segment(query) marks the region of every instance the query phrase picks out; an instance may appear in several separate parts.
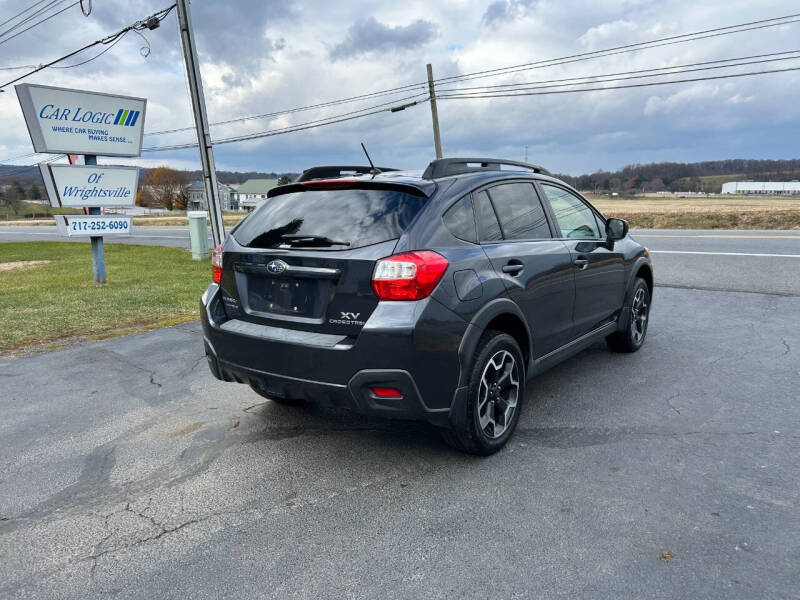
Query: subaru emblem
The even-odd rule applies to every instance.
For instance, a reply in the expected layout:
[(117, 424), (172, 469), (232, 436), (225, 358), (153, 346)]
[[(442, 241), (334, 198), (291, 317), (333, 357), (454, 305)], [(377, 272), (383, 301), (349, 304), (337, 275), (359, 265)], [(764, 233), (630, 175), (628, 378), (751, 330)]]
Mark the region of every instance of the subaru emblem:
[(280, 260), (272, 260), (266, 266), (267, 270), (272, 274), (278, 275), (282, 273), (287, 270), (288, 266), (284, 261)]

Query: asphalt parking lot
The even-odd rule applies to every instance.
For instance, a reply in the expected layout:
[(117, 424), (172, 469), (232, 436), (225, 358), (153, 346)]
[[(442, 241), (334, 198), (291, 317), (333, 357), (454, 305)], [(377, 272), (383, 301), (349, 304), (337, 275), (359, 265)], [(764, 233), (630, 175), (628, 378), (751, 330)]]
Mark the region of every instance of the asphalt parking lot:
[[(755, 240), (713, 239), (715, 255), (657, 254), (675, 239), (654, 235), (645, 242), (653, 249), (657, 273), (671, 287), (656, 288), (648, 341), (637, 355), (616, 355), (597, 345), (531, 382), (517, 433), (507, 449), (485, 460), (456, 453), (441, 443), (435, 430), (421, 424), (379, 421), (309, 405), (285, 407), (264, 400), (244, 386), (214, 381), (205, 364), (197, 323), (0, 362), (0, 598), (496, 597), (501, 598), (800, 598), (800, 462), (800, 360), (800, 308), (798, 259), (731, 255), (723, 244), (751, 244), (749, 254), (766, 254)], [(739, 286), (740, 292), (695, 289), (704, 272), (713, 287)], [(784, 281), (747, 274), (788, 271)], [(737, 260), (728, 271), (705, 260)]]

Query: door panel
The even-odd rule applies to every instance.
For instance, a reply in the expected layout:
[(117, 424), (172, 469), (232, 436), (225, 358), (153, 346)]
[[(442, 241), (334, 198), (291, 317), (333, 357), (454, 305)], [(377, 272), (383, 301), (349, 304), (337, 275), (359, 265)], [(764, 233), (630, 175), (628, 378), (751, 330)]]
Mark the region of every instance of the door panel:
[(495, 271), (502, 279), (509, 295), (521, 309), (531, 329), (534, 358), (538, 358), (567, 343), (571, 331), (574, 295), (574, 278), (572, 258), (565, 244), (553, 238), (546, 214), (533, 185), (527, 182), (497, 184), (474, 195), (474, 206), (478, 222), (478, 231), (485, 251)]
[(605, 322), (609, 321), (622, 306), (625, 282), (624, 258), (621, 252), (609, 248), (604, 240), (564, 241), (570, 250), (573, 262), (587, 260), (586, 267), (575, 266), (575, 299), (573, 313), (573, 332), (571, 337), (576, 338), (595, 329)]
[[(574, 293), (574, 267), (567, 246), (560, 240), (540, 240), (527, 242), (505, 242), (485, 244), (484, 249), (496, 271), (504, 281), (508, 294), (522, 310), (532, 330), (534, 358), (538, 358), (568, 342), (572, 326)], [(503, 272), (504, 267), (513, 266), (518, 263), (523, 268), (515, 273)]]
[(573, 329), (570, 337), (574, 339), (595, 329), (603, 323), (612, 319), (623, 303), (625, 280), (625, 266), (623, 254), (615, 249), (614, 244), (604, 239), (604, 223), (584, 200), (567, 189), (547, 183), (539, 182), (556, 224), (556, 228), (570, 252), (573, 263), (575, 286), (575, 299), (573, 309)]

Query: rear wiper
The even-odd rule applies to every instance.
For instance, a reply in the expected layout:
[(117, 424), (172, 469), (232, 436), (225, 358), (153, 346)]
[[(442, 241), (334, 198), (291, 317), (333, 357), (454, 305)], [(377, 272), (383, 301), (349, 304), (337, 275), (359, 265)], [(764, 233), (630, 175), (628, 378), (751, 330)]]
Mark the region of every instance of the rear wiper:
[(324, 246), (332, 246), (337, 245), (350, 246), (350, 242), (338, 241), (325, 236), (296, 234), (285, 234), (281, 236), (281, 240), (293, 245)]

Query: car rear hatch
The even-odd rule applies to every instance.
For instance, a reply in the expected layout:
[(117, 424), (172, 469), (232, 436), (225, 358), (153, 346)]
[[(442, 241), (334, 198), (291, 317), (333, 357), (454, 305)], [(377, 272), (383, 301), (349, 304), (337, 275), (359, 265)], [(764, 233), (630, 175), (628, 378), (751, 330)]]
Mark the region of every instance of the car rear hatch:
[(232, 232), (232, 239), (225, 247), (222, 284), (225, 309), (229, 317), (248, 322), (318, 334), (356, 335), (377, 305), (378, 300), (372, 290), (371, 281), (376, 260), (392, 254), (397, 241), (427, 200), (425, 190), (414, 186), (380, 183), (355, 179), (338, 179), (286, 186), (278, 193), (267, 199)]

